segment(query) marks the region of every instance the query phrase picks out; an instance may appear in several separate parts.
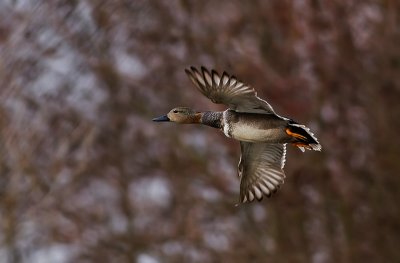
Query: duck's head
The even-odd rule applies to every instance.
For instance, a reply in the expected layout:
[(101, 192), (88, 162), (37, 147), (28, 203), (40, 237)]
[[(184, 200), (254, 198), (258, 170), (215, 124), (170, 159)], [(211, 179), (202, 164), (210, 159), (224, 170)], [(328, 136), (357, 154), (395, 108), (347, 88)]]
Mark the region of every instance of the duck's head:
[(153, 121), (158, 122), (164, 122), (168, 121), (173, 122), (184, 124), (195, 123), (200, 123), (201, 117), (201, 113), (187, 107), (178, 107), (173, 109), (166, 115), (156, 118), (152, 119)]

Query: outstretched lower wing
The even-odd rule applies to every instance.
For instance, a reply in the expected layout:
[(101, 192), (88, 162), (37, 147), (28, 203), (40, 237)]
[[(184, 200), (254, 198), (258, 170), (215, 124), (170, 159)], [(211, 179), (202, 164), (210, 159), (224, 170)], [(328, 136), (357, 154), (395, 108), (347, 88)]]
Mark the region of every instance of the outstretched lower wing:
[(241, 149), (241, 155), (238, 167), (238, 171), (240, 179), (240, 202), (244, 203), (253, 201), (256, 199), (260, 201), (264, 195), (269, 197), (283, 184), (285, 176), (283, 169), (285, 162), (286, 148), (286, 144), (254, 143), (244, 142), (240, 141)]
[(270, 104), (258, 97), (256, 91), (252, 88), (236, 79), (236, 77), (228, 75), (225, 71), (221, 77), (216, 71), (212, 70), (211, 74), (205, 67), (201, 67), (201, 73), (194, 67), (190, 67), (189, 69), (185, 69), (185, 71), (191, 80), (199, 90), (199, 91), (213, 102), (219, 104), (226, 104), (229, 108), (239, 112), (266, 113), (275, 113)]

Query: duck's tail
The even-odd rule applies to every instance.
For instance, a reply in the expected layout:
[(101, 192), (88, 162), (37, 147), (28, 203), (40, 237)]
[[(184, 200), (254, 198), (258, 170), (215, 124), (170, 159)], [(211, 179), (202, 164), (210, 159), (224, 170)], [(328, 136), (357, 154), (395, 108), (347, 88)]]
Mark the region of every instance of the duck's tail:
[(296, 146), (302, 151), (304, 152), (306, 148), (307, 149), (310, 150), (321, 151), (322, 148), (316, 137), (314, 135), (310, 130), (310, 129), (303, 125), (294, 122), (290, 122), (286, 128), (286, 133), (293, 138), (293, 140), (292, 144)]

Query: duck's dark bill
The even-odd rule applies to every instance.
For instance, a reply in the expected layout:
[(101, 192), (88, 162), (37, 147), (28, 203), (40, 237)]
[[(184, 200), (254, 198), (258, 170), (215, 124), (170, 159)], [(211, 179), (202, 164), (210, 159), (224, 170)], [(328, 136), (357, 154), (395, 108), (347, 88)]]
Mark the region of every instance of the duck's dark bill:
[(170, 121), (170, 120), (166, 114), (165, 116), (161, 116), (157, 118), (152, 119), (152, 121), (159, 122), (163, 122)]

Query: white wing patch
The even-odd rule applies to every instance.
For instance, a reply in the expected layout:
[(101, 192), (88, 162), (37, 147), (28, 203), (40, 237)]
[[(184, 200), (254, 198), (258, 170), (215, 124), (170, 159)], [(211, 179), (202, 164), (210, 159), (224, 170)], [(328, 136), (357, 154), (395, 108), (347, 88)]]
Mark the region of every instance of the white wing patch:
[(227, 111), (224, 111), (222, 116), (223, 116), (222, 124), (223, 126), (223, 131), (225, 135), (225, 136), (230, 137), (232, 136), (229, 133), (229, 123), (227, 121), (227, 113), (228, 115)]

